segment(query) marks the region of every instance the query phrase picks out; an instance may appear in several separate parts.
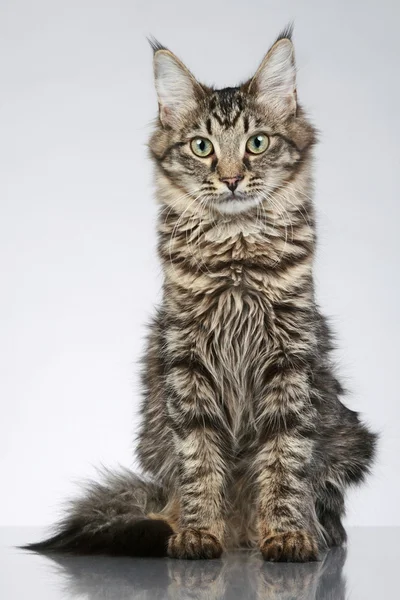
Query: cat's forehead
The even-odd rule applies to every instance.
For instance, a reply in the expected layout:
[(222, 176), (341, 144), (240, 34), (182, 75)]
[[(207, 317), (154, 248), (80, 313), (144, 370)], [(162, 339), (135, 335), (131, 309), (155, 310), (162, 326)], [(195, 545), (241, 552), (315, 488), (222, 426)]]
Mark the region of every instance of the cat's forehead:
[(208, 135), (221, 141), (234, 139), (238, 135), (242, 135), (247, 131), (249, 121), (248, 100), (242, 90), (237, 87), (230, 87), (211, 91), (202, 107), (201, 113), (198, 116), (200, 117), (199, 128), (203, 135)]
[(226, 129), (234, 127), (238, 120), (242, 114), (246, 104), (245, 97), (240, 88), (234, 88), (230, 87), (219, 90), (214, 90), (209, 99), (208, 107), (209, 109), (209, 117), (215, 120), (221, 127)]
[(260, 120), (258, 112), (255, 107), (251, 97), (240, 87), (229, 87), (221, 89), (213, 90), (208, 97), (201, 115), (202, 129), (206, 128), (209, 135), (228, 140), (237, 135), (242, 135), (247, 133), (251, 127), (257, 125)]

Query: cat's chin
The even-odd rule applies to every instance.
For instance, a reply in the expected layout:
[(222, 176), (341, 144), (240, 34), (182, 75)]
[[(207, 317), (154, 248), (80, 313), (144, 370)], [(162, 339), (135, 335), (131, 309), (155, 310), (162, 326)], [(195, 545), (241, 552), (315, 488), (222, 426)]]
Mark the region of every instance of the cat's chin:
[(255, 207), (259, 204), (261, 200), (256, 196), (252, 196), (243, 194), (237, 195), (230, 195), (227, 197), (220, 200), (214, 204), (214, 208), (220, 212), (224, 214), (237, 214), (246, 212)]

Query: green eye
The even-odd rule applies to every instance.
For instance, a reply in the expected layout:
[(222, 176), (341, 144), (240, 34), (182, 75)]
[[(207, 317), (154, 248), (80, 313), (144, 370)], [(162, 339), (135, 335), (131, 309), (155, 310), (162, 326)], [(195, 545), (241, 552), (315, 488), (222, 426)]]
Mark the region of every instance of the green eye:
[(192, 140), (190, 144), (193, 152), (196, 155), (203, 158), (207, 157), (213, 153), (214, 149), (211, 141), (206, 138), (198, 137)]
[(265, 134), (256, 134), (248, 139), (246, 146), (247, 151), (253, 154), (260, 154), (266, 151), (269, 146), (269, 137)]

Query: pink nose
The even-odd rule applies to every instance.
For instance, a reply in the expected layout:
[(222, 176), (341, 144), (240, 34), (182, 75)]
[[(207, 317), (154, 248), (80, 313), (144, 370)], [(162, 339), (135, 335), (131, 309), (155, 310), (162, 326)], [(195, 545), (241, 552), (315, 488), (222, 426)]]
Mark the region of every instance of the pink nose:
[(233, 192), (235, 191), (240, 181), (244, 179), (243, 175), (237, 175), (233, 177), (228, 177), (220, 178), (220, 181), (225, 183), (230, 191)]

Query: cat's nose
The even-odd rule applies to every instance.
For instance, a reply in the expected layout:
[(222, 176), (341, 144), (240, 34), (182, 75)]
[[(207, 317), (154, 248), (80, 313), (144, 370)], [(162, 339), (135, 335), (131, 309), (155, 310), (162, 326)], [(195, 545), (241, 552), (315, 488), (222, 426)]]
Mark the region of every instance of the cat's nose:
[(220, 178), (220, 181), (226, 184), (228, 188), (231, 192), (235, 191), (240, 181), (243, 180), (244, 176), (242, 175), (235, 175), (237, 176), (230, 177), (226, 177)]

